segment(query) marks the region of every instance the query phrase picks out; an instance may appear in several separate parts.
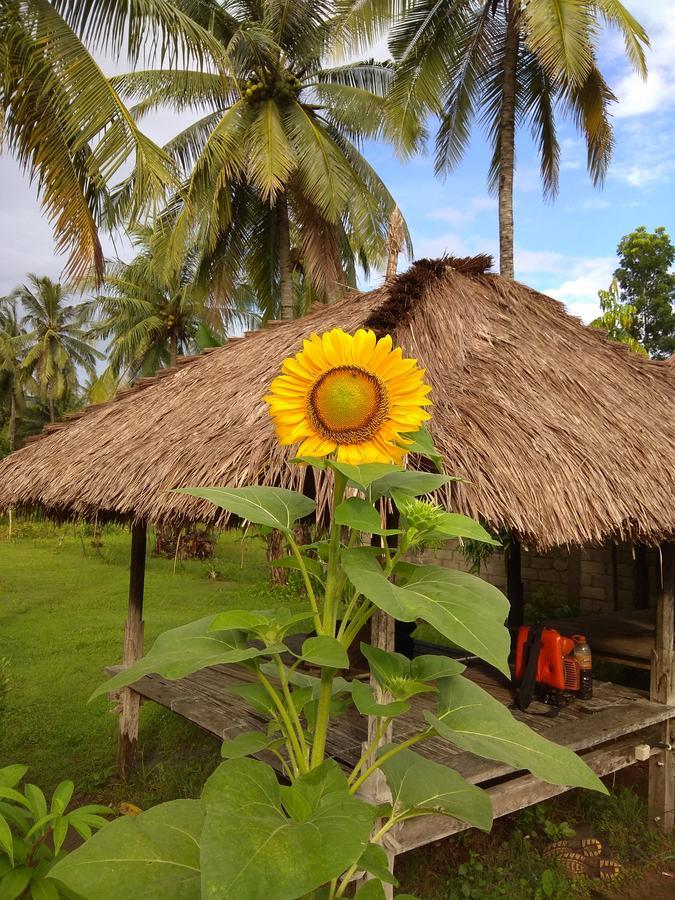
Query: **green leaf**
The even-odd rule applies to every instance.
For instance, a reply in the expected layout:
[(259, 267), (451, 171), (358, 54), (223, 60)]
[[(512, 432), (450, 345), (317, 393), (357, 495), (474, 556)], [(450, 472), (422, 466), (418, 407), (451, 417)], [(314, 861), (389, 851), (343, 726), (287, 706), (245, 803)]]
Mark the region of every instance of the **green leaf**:
[(381, 880), (372, 879), (365, 882), (357, 891), (355, 895), (355, 900), (386, 900), (385, 892)]
[(0, 798), (8, 800), (19, 804), (28, 809), (31, 809), (31, 805), (27, 799), (18, 791), (13, 788), (0, 786)]
[[(346, 777), (334, 760), (328, 760), (282, 792), (272, 768), (258, 761), (243, 759), (228, 761), (220, 765), (206, 783), (203, 794), (206, 815), (202, 838), (203, 896), (215, 900), (261, 897), (271, 900), (286, 900), (309, 893), (341, 874), (362, 855), (368, 841), (372, 820), (370, 807), (348, 793)], [(287, 813), (290, 807), (298, 814), (297, 819)]]
[(32, 900), (59, 900), (59, 894), (57, 889), (53, 882), (48, 881), (44, 876), (36, 876), (31, 883), (31, 896)]
[(228, 759), (241, 758), (258, 753), (279, 743), (281, 739), (275, 738), (258, 731), (253, 731), (240, 734), (230, 740), (224, 741), (221, 747), (221, 757)]
[(100, 900), (128, 900), (132, 897), (141, 897), (145, 900), (200, 900), (200, 856), (199, 843), (203, 820), (201, 802), (193, 800), (174, 800), (154, 807), (136, 816), (123, 816), (111, 822), (77, 849), (64, 857), (50, 870), (49, 875), (75, 894)]
[[(370, 670), (375, 679), (398, 700), (405, 700), (418, 693), (434, 691), (434, 688), (413, 676), (411, 660), (401, 654), (387, 651), (361, 642), (360, 649), (368, 661)], [(456, 661), (454, 673), (463, 671), (464, 666)]]
[(415, 657), (411, 662), (410, 672), (412, 677), (421, 681), (435, 681), (441, 678), (457, 675), (464, 671), (465, 666), (452, 658), (446, 656), (433, 654)]
[(30, 806), (31, 811), (36, 821), (45, 818), (48, 813), (46, 800), (43, 791), (36, 785), (30, 783), (25, 785), (24, 790), (24, 794)]
[(289, 532), (296, 521), (313, 513), (316, 508), (315, 502), (301, 493), (285, 489), (265, 486), (248, 486), (237, 488), (180, 488), (175, 491), (208, 500), (216, 505), (239, 517), (255, 524), (267, 526)]
[(30, 767), (18, 764), (14, 764), (0, 769), (0, 786), (11, 788), (14, 788), (23, 778)]
[(369, 843), (358, 862), (359, 869), (362, 869), (384, 882), (398, 886), (398, 882), (389, 869), (389, 863), (386, 852), (379, 844)]
[(334, 520), (337, 524), (348, 526), (355, 530), (380, 535), (401, 534), (400, 530), (383, 528), (381, 522), (380, 515), (373, 505), (364, 499), (355, 497), (351, 497), (336, 508), (334, 515)]
[(68, 817), (64, 817), (57, 820), (54, 824), (52, 832), (52, 838), (54, 845), (54, 850), (56, 856), (59, 853), (67, 835), (70, 823)]
[(12, 865), (14, 865), (13, 838), (9, 825), (4, 816), (0, 815), (0, 849), (4, 851), (8, 856)]
[(460, 514), (445, 512), (435, 525), (433, 534), (430, 539), (432, 539), (437, 535), (442, 535), (449, 538), (453, 537), (466, 538), (499, 547), (503, 546), (500, 541), (495, 540), (489, 532), (477, 522), (469, 517)]
[(341, 559), (342, 568), (355, 588), (377, 606), (398, 620), (409, 622), (422, 618), (447, 638), (493, 665), (509, 677), (508, 656), (510, 649), (510, 638), (504, 623), (508, 610), (508, 601), (498, 589), (477, 577), (466, 573), (436, 566), (415, 566), (408, 563), (400, 569), (408, 577), (404, 586), (394, 585), (386, 579), (378, 562), (368, 553), (362, 553), (359, 547), (343, 551)]
[(389, 495), (391, 491), (395, 490), (407, 496), (414, 497), (436, 491), (445, 484), (458, 479), (442, 474), (429, 473), (407, 469), (396, 469), (396, 470), (374, 481), (371, 486), (371, 498), (374, 500), (381, 496)]
[(304, 642), (302, 648), (302, 653), (300, 658), (315, 665), (339, 669), (348, 669), (350, 664), (347, 652), (339, 641), (335, 638), (327, 636), (308, 637)]
[(443, 469), (442, 457), (434, 445), (431, 436), (425, 427), (421, 426), (419, 430), (413, 434), (406, 434), (401, 435), (412, 443), (406, 447), (408, 453), (415, 453), (429, 458), (434, 464), (439, 474), (444, 474)]
[[(468, 782), (452, 769), (427, 759), (409, 749), (400, 751), (380, 765), (392, 794), (393, 812), (396, 817), (403, 819), (423, 814), (439, 813), (453, 817), (488, 832), (492, 824), (492, 810), (489, 797), (484, 791)], [(380, 749), (379, 756), (391, 749), (393, 744)]]
[(307, 625), (311, 622), (311, 616), (307, 612), (293, 613), (286, 607), (273, 610), (234, 610), (221, 613), (216, 616), (210, 627), (210, 632), (240, 630), (253, 635), (263, 641), (266, 645), (271, 646), (278, 644), (288, 633), (298, 633), (304, 629), (294, 626)]
[(146, 675), (156, 673), (172, 680), (181, 678), (203, 668), (219, 664), (233, 663), (255, 658), (265, 653), (285, 651), (284, 645), (262, 649), (247, 646), (244, 633), (238, 630), (210, 631), (216, 615), (212, 615), (168, 631), (158, 637), (148, 654), (136, 663), (119, 673), (96, 689), (92, 697), (132, 684)]
[(378, 703), (375, 698), (373, 690), (371, 686), (355, 679), (352, 683), (352, 695), (355, 706), (361, 714), (366, 716), (387, 717), (393, 717), (407, 712), (410, 708), (410, 704), (402, 700), (394, 701), (387, 703)]
[(329, 460), (327, 462), (328, 466), (344, 475), (355, 486), (363, 490), (367, 490), (373, 483), (384, 477), (392, 477), (405, 471), (397, 466), (384, 463), (367, 463), (359, 465), (355, 465)]
[(437, 717), (426, 710), (425, 718), (441, 737), (464, 749), (483, 757), (507, 763), (516, 770), (527, 769), (537, 777), (550, 783), (587, 788), (607, 794), (606, 789), (600, 780), (577, 754), (544, 738), (513, 717), (508, 708), (477, 685), (462, 676), (457, 676), (439, 681), (439, 709)]
[(227, 688), (228, 692), (241, 697), (257, 712), (272, 717), (276, 717), (276, 709), (274, 704), (264, 687), (260, 684), (237, 684)]
[(72, 781), (67, 780), (60, 783), (55, 790), (52, 796), (50, 812), (62, 814), (65, 810), (70, 802), (74, 791), (74, 785)]
[(11, 870), (0, 878), (0, 900), (15, 900), (21, 896), (30, 883), (34, 870), (27, 867), (23, 866)]

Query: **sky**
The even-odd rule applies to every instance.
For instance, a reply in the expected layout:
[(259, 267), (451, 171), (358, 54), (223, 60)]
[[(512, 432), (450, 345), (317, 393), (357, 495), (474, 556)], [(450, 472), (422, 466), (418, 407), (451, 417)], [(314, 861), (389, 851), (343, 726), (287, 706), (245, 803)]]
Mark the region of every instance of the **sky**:
[[(630, 70), (619, 34), (605, 31), (600, 44), (600, 67), (619, 100), (613, 108), (616, 147), (604, 188), (594, 189), (585, 170), (585, 148), (571, 124), (559, 120), (559, 137), (562, 147), (560, 190), (554, 203), (543, 202), (535, 151), (524, 128), (518, 136), (515, 190), (515, 262), (516, 278), (564, 302), (571, 313), (589, 322), (598, 312), (597, 290), (607, 288), (617, 263), (616, 247), (622, 236), (642, 224), (651, 230), (663, 224), (675, 240), (675, 3), (655, 0), (624, 0), (626, 6), (646, 28), (652, 41), (648, 55), (649, 77), (645, 83)], [(497, 256), (498, 238), (496, 199), (488, 194), (486, 183), (489, 154), (483, 135), (477, 128), (464, 162), (444, 180), (434, 176), (432, 155), (417, 156), (403, 164), (385, 144), (368, 144), (364, 151), (397, 201), (410, 228), (416, 258), (452, 253), (460, 256), (484, 251)], [(11, 156), (0, 156), (0, 296), (22, 282), (27, 271), (58, 278), (66, 260), (55, 255), (50, 225), (42, 216), (35, 192)], [(149, 136), (162, 144), (182, 128), (186, 120), (168, 112), (158, 114), (144, 126)], [(123, 243), (104, 240), (106, 255), (129, 254)]]

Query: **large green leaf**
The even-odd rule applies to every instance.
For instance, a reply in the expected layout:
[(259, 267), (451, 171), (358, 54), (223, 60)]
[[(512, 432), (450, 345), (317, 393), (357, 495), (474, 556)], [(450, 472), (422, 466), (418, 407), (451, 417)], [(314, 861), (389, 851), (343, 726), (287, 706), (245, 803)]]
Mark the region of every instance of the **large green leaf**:
[(372, 504), (364, 499), (356, 497), (351, 497), (338, 506), (334, 514), (334, 520), (337, 524), (348, 526), (353, 529), (371, 534), (382, 535), (401, 534), (400, 529), (388, 529), (382, 526), (379, 513)]
[(502, 547), (501, 543), (493, 538), (491, 534), (479, 523), (469, 517), (460, 514), (444, 512), (434, 524), (434, 532), (425, 539), (431, 541), (437, 538), (460, 538), (469, 539), (489, 544), (496, 547)]
[(510, 676), (507, 659), (510, 649), (510, 639), (504, 623), (508, 610), (508, 601), (498, 589), (479, 578), (464, 572), (435, 566), (415, 566), (407, 563), (401, 570), (407, 579), (404, 586), (395, 585), (385, 577), (379, 564), (370, 553), (355, 549), (342, 551), (342, 566), (350, 581), (358, 591), (394, 618), (407, 622), (423, 619), (454, 643), (475, 654)]
[(389, 861), (386, 852), (379, 844), (369, 843), (358, 862), (358, 867), (384, 882), (398, 886), (398, 881), (391, 872), (389, 868)]
[(582, 759), (572, 751), (546, 739), (512, 716), (508, 708), (476, 684), (461, 676), (456, 676), (439, 681), (439, 703), (437, 716), (425, 711), (425, 718), (441, 737), (464, 749), (483, 757), (504, 762), (517, 770), (527, 769), (539, 778), (550, 783), (587, 788), (607, 793), (603, 784)]
[(442, 474), (437, 474), (411, 470), (398, 469), (373, 481), (371, 485), (371, 496), (373, 500), (389, 494), (393, 490), (410, 497), (414, 497), (433, 492), (449, 482), (458, 480), (456, 478)]
[(177, 489), (176, 493), (182, 493), (208, 500), (231, 513), (254, 524), (266, 526), (289, 532), (296, 521), (313, 513), (316, 508), (315, 502), (301, 493), (285, 489), (265, 486), (246, 486), (237, 488), (199, 487)]
[(254, 760), (241, 759), (223, 762), (208, 780), (203, 791), (203, 801), (206, 815), (202, 838), (202, 896), (215, 900), (237, 900), (262, 896), (267, 900), (286, 900), (303, 896), (338, 876), (360, 857), (366, 848), (372, 823), (372, 809), (348, 793), (346, 777), (332, 759), (308, 774), (300, 777), (292, 787), (281, 788), (272, 767)]
[(132, 684), (146, 675), (156, 673), (170, 679), (178, 679), (204, 668), (218, 664), (233, 663), (255, 658), (265, 653), (282, 652), (286, 649), (282, 644), (263, 649), (247, 646), (244, 632), (237, 630), (211, 631), (211, 625), (218, 616), (212, 615), (168, 631), (159, 636), (146, 656), (133, 665), (125, 669), (97, 688), (92, 697)]
[[(457, 818), (470, 825), (489, 831), (492, 824), (492, 810), (489, 797), (484, 791), (468, 782), (452, 769), (427, 759), (406, 748), (386, 761), (381, 766), (392, 794), (393, 814), (402, 819), (429, 813), (440, 813)], [(386, 752), (393, 745), (388, 745), (380, 750), (380, 755)]]
[(318, 666), (323, 666), (338, 669), (348, 669), (350, 664), (347, 652), (337, 639), (329, 636), (317, 636), (307, 638), (304, 642), (302, 648), (301, 659)]
[(149, 900), (200, 900), (200, 878), (199, 843), (203, 820), (201, 804), (194, 800), (174, 800), (152, 808), (138, 816), (124, 816), (114, 820), (54, 866), (48, 874), (78, 896), (101, 900), (128, 900), (133, 897)]
[(406, 446), (407, 453), (415, 453), (429, 458), (434, 464), (439, 474), (443, 474), (443, 467), (442, 458), (439, 452), (435, 447), (431, 436), (425, 427), (421, 426), (419, 430), (414, 433), (405, 434), (402, 436), (412, 442)]
[(11, 830), (8, 823), (4, 817), (0, 814), (0, 850), (7, 854), (12, 865), (14, 864), (13, 843), (13, 838)]

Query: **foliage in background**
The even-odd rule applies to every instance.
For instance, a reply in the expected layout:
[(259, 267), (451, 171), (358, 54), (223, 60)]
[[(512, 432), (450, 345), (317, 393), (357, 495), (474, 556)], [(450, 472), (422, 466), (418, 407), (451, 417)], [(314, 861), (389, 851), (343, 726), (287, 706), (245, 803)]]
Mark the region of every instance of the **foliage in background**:
[(556, 133), (556, 116), (570, 118), (587, 143), (587, 167), (594, 184), (603, 182), (614, 144), (608, 108), (616, 100), (597, 65), (599, 23), (607, 23), (622, 31), (630, 64), (643, 78), (646, 73), (644, 50), (649, 41), (643, 28), (618, 0), (605, 0), (601, 4), (583, 0), (560, 0), (556, 3), (509, 0), (415, 0), (401, 5), (379, 0), (342, 0), (340, 6), (345, 12), (345, 24), (361, 41), (370, 39), (394, 20), (388, 43), (398, 66), (389, 98), (399, 140), (404, 148), (427, 136), (421, 122), (427, 112), (441, 120), (435, 141), (437, 173), (451, 172), (465, 154), (475, 119), (483, 127), (493, 153), (488, 179), (499, 200), (500, 273), (513, 278), (513, 184), (515, 164), (515, 139), (517, 128), (528, 125), (538, 150), (545, 196), (554, 197), (558, 186), (560, 148)]
[(591, 327), (603, 329), (611, 340), (626, 344), (631, 350), (644, 356), (648, 355), (646, 349), (634, 338), (632, 332), (637, 328), (637, 307), (630, 303), (621, 302), (618, 280), (615, 276), (607, 290), (599, 290), (598, 295), (602, 314), (590, 323)]
[(9, 900), (30, 895), (33, 900), (53, 900), (64, 895), (55, 882), (46, 879), (54, 864), (68, 855), (64, 843), (71, 829), (85, 841), (97, 830), (104, 826), (112, 812), (109, 807), (93, 804), (70, 808), (74, 790), (73, 781), (63, 781), (56, 787), (49, 805), (40, 787), (30, 783), (20, 786), (29, 767), (15, 764), (0, 769), (0, 896)]
[(53, 228), (57, 252), (69, 252), (65, 276), (69, 280), (88, 274), (92, 267), (101, 278), (105, 263), (97, 229), (108, 207), (110, 183), (131, 160), (135, 176), (127, 198), (127, 213), (132, 225), (163, 201), (166, 191), (178, 187), (178, 174), (171, 158), (142, 133), (111, 83), (90, 54), (108, 54), (114, 58), (124, 49), (133, 67), (151, 49), (165, 64), (175, 66), (178, 58), (201, 65), (220, 62), (222, 49), (209, 30), (201, 27), (182, 8), (183, 4), (157, 0), (102, 0), (75, 3), (70, 0), (9, 0), (0, 5), (0, 111), (4, 144), (37, 187), (41, 205)]
[(651, 233), (644, 226), (640, 226), (623, 237), (618, 246), (619, 266), (613, 274), (620, 284), (620, 301), (636, 310), (628, 330), (631, 336), (654, 358), (663, 359), (675, 352), (675, 273), (672, 269), (675, 258), (675, 248), (665, 228), (659, 226)]
[(191, 68), (136, 71), (112, 78), (112, 84), (139, 117), (159, 108), (193, 112), (200, 117), (165, 146), (164, 151), (174, 159), (185, 183), (162, 217), (167, 234), (167, 265), (174, 265), (186, 243), (203, 248), (203, 276), (219, 293), (231, 295), (241, 283), (250, 287), (265, 318), (290, 318), (306, 310), (312, 300), (331, 301), (356, 282), (357, 265), (366, 272), (386, 259), (386, 231), (395, 202), (360, 150), (363, 141), (386, 135), (385, 96), (393, 76), (392, 65), (371, 60), (335, 65), (326, 62), (334, 53), (337, 34), (333, 4), (311, 0), (290, 3), (266, 2), (257, 5), (210, 1), (190, 6), (191, 14), (217, 37), (228, 57), (227, 74)]

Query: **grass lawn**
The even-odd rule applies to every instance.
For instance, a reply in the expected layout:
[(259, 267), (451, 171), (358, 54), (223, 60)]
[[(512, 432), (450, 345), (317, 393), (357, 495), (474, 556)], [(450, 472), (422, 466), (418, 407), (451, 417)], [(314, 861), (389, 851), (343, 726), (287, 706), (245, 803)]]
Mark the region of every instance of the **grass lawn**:
[[(58, 527), (20, 522), (15, 541), (0, 538), (0, 656), (9, 659), (10, 688), (0, 720), (0, 766), (19, 761), (30, 765), (30, 778), (47, 790), (66, 777), (75, 781), (77, 792), (107, 800), (129, 799), (141, 805), (181, 795), (196, 795), (218, 758), (216, 741), (178, 717), (150, 702), (142, 706), (140, 731), (141, 769), (130, 785), (118, 786), (114, 778), (117, 720), (106, 697), (87, 702), (92, 691), (102, 680), (104, 666), (120, 662), (127, 602), (130, 532), (114, 528), (103, 529), (103, 545), (99, 552), (92, 546), (91, 535), (82, 526)], [(269, 589), (261, 542), (242, 542), (237, 531), (219, 536), (214, 561), (186, 561), (173, 575), (173, 561), (148, 555), (144, 611), (146, 648), (160, 632), (223, 608), (278, 605), (294, 594), (289, 588)]]

